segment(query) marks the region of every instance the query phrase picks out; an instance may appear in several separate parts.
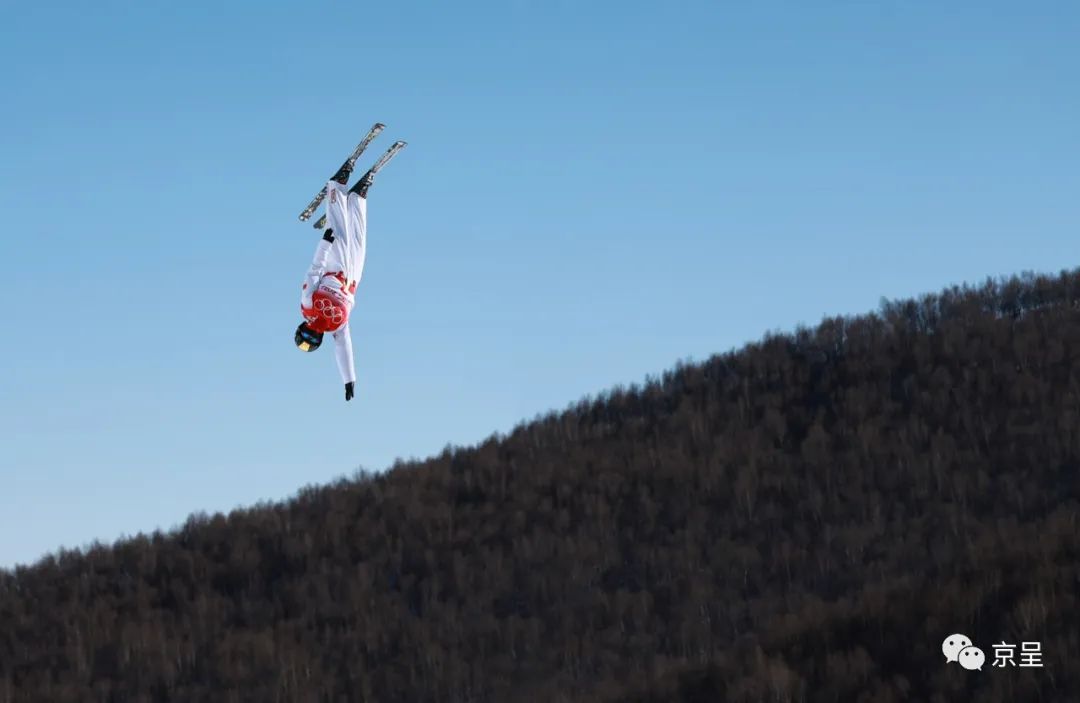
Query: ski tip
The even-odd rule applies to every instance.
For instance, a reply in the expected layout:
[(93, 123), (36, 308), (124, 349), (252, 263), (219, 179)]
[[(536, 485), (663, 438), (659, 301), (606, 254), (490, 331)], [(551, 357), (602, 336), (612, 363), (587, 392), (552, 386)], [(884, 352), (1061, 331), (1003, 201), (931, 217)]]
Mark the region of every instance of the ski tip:
[(372, 127), (372, 131), (381, 131), (385, 129), (386, 125), (380, 122), (378, 122)]

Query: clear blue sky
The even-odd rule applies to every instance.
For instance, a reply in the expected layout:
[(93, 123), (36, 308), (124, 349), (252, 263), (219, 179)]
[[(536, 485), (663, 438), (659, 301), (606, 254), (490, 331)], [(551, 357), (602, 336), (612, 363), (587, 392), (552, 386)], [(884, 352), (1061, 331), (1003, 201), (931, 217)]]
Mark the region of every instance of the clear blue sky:
[[(615, 384), (636, 383), (684, 358), (703, 359), (775, 330), (875, 308), (881, 296), (895, 298), (1023, 270), (1056, 271), (1080, 264), (1080, 92), (1080, 5), (1068, 2), (591, 2), (513, 0), (475, 3), (123, 2), (8, 2), (0, 26), (0, 210), (3, 214), (0, 272), (8, 288), (0, 371), (0, 566), (33, 561), (47, 551), (180, 524), (188, 514), (286, 498), (303, 485), (470, 443)], [(359, 378), (357, 399), (346, 405), (331, 352), (302, 355), (292, 345), (300, 282), (318, 236), (295, 216), (375, 120), (389, 125), (362, 165), (399, 137), (410, 145), (378, 179), (369, 199), (370, 252), (353, 319)]]

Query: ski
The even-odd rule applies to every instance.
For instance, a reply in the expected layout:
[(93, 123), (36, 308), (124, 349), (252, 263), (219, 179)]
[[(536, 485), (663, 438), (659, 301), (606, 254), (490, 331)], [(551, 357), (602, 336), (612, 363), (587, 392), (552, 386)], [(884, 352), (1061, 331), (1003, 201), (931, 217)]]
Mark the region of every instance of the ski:
[[(376, 174), (384, 167), (408, 144), (403, 141), (398, 141), (389, 147), (368, 171), (373, 176)], [(321, 229), (325, 227), (327, 217), (324, 213), (323, 216), (312, 226), (317, 229)]]
[[(342, 168), (347, 166), (351, 169), (357, 160), (363, 153), (371, 142), (385, 129), (385, 125), (381, 123), (376, 123), (343, 164)], [(307, 221), (319, 206), (325, 197), (327, 192), (325, 185), (302, 212), (299, 216), (300, 221)]]

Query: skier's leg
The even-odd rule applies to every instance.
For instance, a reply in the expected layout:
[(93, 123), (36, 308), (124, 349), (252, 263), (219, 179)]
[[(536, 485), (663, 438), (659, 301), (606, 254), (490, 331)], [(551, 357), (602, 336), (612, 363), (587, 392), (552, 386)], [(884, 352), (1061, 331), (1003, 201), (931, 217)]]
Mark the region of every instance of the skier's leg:
[(367, 200), (350, 190), (347, 203), (348, 227), (348, 237), (343, 242), (345, 251), (343, 256), (350, 280), (359, 281), (365, 258), (366, 248)]
[(348, 198), (347, 207), (350, 228), (352, 233), (358, 238), (363, 239), (366, 234), (367, 204), (367, 199), (354, 192), (350, 191)]
[(332, 180), (327, 183), (326, 213), (327, 221), (326, 226), (328, 231), (332, 232), (334, 238), (348, 238), (350, 234), (350, 226), (349, 199), (356, 197), (349, 194), (345, 185), (336, 180)]
[(331, 243), (336, 236), (345, 236), (347, 232), (346, 202), (348, 197), (345, 187), (354, 168), (347, 160), (331, 179), (327, 186), (327, 196), (330, 200), (327, 204), (327, 224), (326, 235)]

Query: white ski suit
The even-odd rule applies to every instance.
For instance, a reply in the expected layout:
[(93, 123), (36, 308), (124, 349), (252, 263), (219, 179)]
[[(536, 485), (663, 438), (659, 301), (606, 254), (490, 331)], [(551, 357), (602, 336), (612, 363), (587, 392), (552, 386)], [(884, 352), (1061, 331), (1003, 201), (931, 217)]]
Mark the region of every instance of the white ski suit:
[[(327, 211), (327, 228), (333, 232), (333, 242), (320, 240), (302, 288), (301, 309), (306, 314), (311, 311), (315, 292), (321, 290), (339, 299), (344, 296), (349, 314), (355, 303), (355, 292), (361, 278), (366, 254), (366, 229), (367, 201), (356, 194), (348, 192), (348, 187), (330, 180), (327, 185), (326, 207)], [(344, 324), (331, 333), (334, 339), (336, 360), (343, 382), (347, 384), (355, 382), (356, 378), (349, 319), (347, 315)]]

